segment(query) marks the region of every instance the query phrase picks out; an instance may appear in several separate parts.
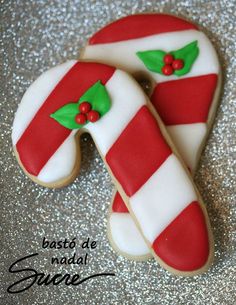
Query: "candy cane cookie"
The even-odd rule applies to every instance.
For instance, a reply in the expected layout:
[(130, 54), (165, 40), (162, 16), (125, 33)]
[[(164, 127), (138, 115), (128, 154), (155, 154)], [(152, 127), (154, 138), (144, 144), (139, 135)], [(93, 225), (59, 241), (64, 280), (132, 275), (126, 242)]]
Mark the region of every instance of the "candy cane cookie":
[[(215, 51), (209, 39), (193, 24), (175, 16), (163, 14), (141, 14), (126, 17), (107, 25), (92, 36), (82, 54), (82, 58), (89, 58), (101, 62), (114, 65), (127, 71), (139, 80), (143, 78), (149, 80), (153, 86), (150, 95), (150, 99), (166, 126), (167, 130), (193, 176), (202, 150), (212, 123), (217, 105), (221, 80), (219, 62)], [(112, 206), (109, 213), (108, 230), (109, 239), (116, 251), (129, 258), (140, 260), (150, 258), (149, 250), (142, 238), (127, 210), (126, 206), (119, 194), (115, 194)]]
[[(80, 160), (79, 137), (83, 132), (89, 132), (93, 138), (103, 160), (120, 194), (142, 235), (157, 261), (166, 269), (176, 274), (185, 275), (195, 275), (208, 269), (213, 257), (213, 247), (212, 236), (208, 217), (200, 196), (194, 185), (187, 169), (182, 163), (160, 119), (140, 87), (127, 73), (108, 65), (90, 62), (69, 61), (48, 71), (39, 77), (27, 90), (20, 104), (15, 117), (12, 136), (15, 153), (20, 164), (28, 176), (43, 186), (57, 187), (65, 185), (73, 180), (78, 173)], [(175, 233), (169, 225), (174, 220), (176, 224), (175, 229), (183, 234), (183, 238), (179, 245), (175, 245)], [(166, 230), (172, 239), (172, 248), (167, 247), (170, 241), (165, 239)], [(169, 257), (165, 253), (167, 248), (169, 252)], [(186, 228), (190, 234), (185, 234)], [(173, 255), (175, 259), (174, 265), (172, 259)]]

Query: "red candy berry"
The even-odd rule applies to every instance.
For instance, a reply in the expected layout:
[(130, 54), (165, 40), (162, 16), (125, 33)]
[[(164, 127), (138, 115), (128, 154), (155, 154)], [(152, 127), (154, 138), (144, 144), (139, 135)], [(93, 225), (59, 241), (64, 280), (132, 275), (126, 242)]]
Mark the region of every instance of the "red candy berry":
[(167, 54), (164, 56), (164, 60), (163, 60), (165, 64), (169, 65), (172, 64), (173, 60), (174, 62), (174, 58), (171, 54)]
[(76, 115), (75, 120), (76, 123), (81, 125), (86, 123), (86, 115), (82, 113), (80, 113)]
[(171, 65), (164, 65), (162, 68), (162, 73), (167, 76), (171, 75), (172, 73), (173, 75), (173, 69)]
[(88, 102), (83, 102), (79, 105), (79, 109), (81, 113), (88, 113), (91, 109), (91, 104)]
[(95, 122), (100, 118), (100, 116), (98, 112), (94, 110), (92, 110), (87, 114), (87, 118), (89, 121), (94, 123)]
[(184, 67), (184, 63), (183, 60), (179, 59), (175, 59), (172, 64), (173, 69), (175, 70), (179, 70), (183, 68)]

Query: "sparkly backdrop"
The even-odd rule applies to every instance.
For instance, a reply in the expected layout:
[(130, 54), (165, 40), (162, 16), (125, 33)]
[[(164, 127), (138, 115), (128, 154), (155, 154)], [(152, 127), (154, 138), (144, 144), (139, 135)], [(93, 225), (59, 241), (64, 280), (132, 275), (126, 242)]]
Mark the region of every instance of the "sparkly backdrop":
[[(36, 305), (40, 304), (55, 305), (92, 304), (111, 305), (173, 305), (224, 305), (235, 304), (236, 296), (235, 232), (236, 120), (236, 83), (235, 74), (236, 68), (235, 51), (236, 1), (111, 1), (107, 0), (99, 1), (87, 0), (77, 1), (53, 0), (47, 1), (33, 0), (9, 1), (1, 1), (0, 13), (1, 33), (0, 59), (1, 73), (0, 83), (1, 93), (0, 106), (1, 140), (0, 145), (1, 158), (0, 189), (1, 212), (0, 217), (1, 243), (0, 276), (1, 294), (0, 305)], [(213, 267), (205, 274), (191, 278), (176, 277), (163, 270), (154, 260), (143, 262), (132, 262), (118, 255), (111, 249), (106, 237), (107, 212), (112, 193), (113, 184), (90, 137), (86, 136), (81, 140), (83, 159), (80, 175), (70, 186), (57, 190), (51, 190), (38, 186), (28, 179), (20, 169), (12, 153), (11, 130), (14, 114), (24, 92), (31, 82), (47, 69), (68, 59), (77, 58), (88, 37), (106, 23), (126, 15), (140, 12), (169, 12), (188, 18), (200, 25), (209, 37), (218, 52), (223, 70), (224, 84), (221, 101), (213, 127), (196, 176), (196, 182), (207, 206), (215, 238), (215, 261)], [(36, 252), (40, 255), (23, 266), (34, 267), (38, 272), (51, 273), (79, 273), (83, 277), (94, 273), (107, 272), (114, 272), (116, 277), (102, 277), (88, 281), (79, 286), (42, 286), (34, 285), (28, 290), (19, 294), (10, 294), (6, 292), (7, 287), (22, 276), (8, 272), (9, 266), (18, 259)], [(89, 238), (97, 241), (97, 248), (88, 251), (89, 257), (88, 265), (75, 265), (57, 266), (50, 263), (51, 256), (69, 256), (74, 252), (70, 249), (42, 249), (42, 240), (44, 236), (49, 240), (70, 239), (76, 237), (78, 242)], [(76, 247), (76, 251), (82, 256), (85, 252)]]

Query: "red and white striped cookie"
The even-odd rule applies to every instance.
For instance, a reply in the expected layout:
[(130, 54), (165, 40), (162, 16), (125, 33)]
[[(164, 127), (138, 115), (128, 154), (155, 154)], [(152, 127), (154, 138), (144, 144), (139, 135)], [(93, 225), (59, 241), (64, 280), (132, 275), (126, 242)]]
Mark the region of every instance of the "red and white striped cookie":
[[(19, 107), (14, 120), (12, 138), (17, 158), (26, 173), (34, 180), (43, 185), (55, 187), (64, 185), (72, 180), (78, 173), (80, 156), (77, 138), (84, 132), (89, 132), (92, 136), (101, 155), (125, 203), (142, 235), (157, 261), (171, 272), (183, 275), (192, 275), (205, 271), (209, 266), (213, 258), (212, 237), (208, 217), (199, 194), (193, 184), (188, 172), (180, 161), (162, 123), (140, 87), (127, 73), (107, 65), (90, 62), (69, 61), (44, 73), (32, 84), (25, 94)], [(174, 235), (182, 233), (184, 238), (176, 243)], [(169, 224), (175, 222), (174, 233)], [(189, 231), (189, 235), (184, 234), (186, 227)], [(166, 234), (173, 238), (166, 240)], [(191, 217), (191, 226), (187, 223)], [(174, 256), (175, 264), (171, 261)]]
[[(153, 86), (150, 99), (163, 121), (172, 139), (186, 164), (193, 175), (195, 170), (209, 130), (213, 119), (218, 100), (220, 85), (220, 68), (216, 53), (211, 43), (204, 33), (199, 30), (196, 25), (175, 16), (163, 14), (142, 14), (129, 16), (118, 20), (104, 27), (91, 37), (83, 53), (81, 58), (91, 59), (120, 67), (138, 78), (150, 79)], [(120, 196), (115, 194), (113, 204), (109, 217), (109, 235), (111, 243), (116, 250), (127, 257), (135, 259), (145, 259), (150, 257), (149, 250), (142, 238)], [(174, 237), (182, 239), (182, 235)], [(187, 225), (185, 234), (188, 234)]]

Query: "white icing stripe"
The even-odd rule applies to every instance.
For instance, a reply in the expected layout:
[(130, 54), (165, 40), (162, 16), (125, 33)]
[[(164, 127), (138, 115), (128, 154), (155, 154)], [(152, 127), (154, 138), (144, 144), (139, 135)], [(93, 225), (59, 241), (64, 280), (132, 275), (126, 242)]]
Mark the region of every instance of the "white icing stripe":
[(122, 132), (141, 107), (146, 104), (146, 97), (141, 89), (137, 83), (126, 73), (120, 70), (116, 70), (111, 79), (107, 82), (106, 87), (107, 90), (111, 99), (112, 104), (111, 108), (107, 114), (103, 116), (100, 120), (95, 123), (89, 123), (86, 128), (92, 136), (98, 147), (101, 153), (105, 156), (106, 154)]
[(179, 160), (172, 154), (139, 190), (139, 191), (130, 198), (130, 206), (134, 214), (137, 219), (145, 237), (152, 244), (156, 238), (176, 217), (186, 206), (197, 199), (195, 191), (193, 186), (182, 166)]
[[(198, 57), (189, 73), (180, 78), (185, 78), (212, 73), (219, 73), (219, 65), (216, 53), (211, 43), (204, 33), (196, 30), (184, 30), (186, 31), (181, 31), (166, 33), (144, 37), (145, 38), (134, 39), (121, 42), (110, 43), (94, 45), (88, 45), (86, 48), (81, 58), (97, 60), (101, 62), (113, 65), (123, 69), (128, 72), (133, 73), (142, 71), (147, 72), (146, 68), (140, 59), (137, 57), (136, 52), (156, 49), (157, 50), (172, 51), (178, 49), (195, 40), (198, 40), (198, 44), (200, 51)], [(179, 79), (177, 76), (166, 76), (148, 71), (149, 75), (158, 83), (172, 80)]]
[(130, 215), (131, 214), (125, 213), (112, 213), (109, 220), (110, 228), (110, 233), (113, 240), (120, 251), (127, 253), (131, 256), (140, 256), (149, 254), (149, 249), (144, 240), (142, 236)]
[(171, 137), (175, 145), (183, 159), (185, 163), (190, 169), (193, 175), (196, 168), (198, 162), (199, 154), (200, 149), (207, 132), (207, 125), (204, 123), (198, 123), (194, 124), (185, 124), (179, 125), (167, 126), (167, 130)]
[(12, 137), (13, 145), (16, 145), (17, 141), (18, 141), (25, 130), (46, 99), (58, 83), (64, 76), (73, 66), (77, 62), (74, 60), (70, 60), (47, 71), (37, 78), (26, 91), (17, 110), (14, 121), (13, 126)]
[(39, 174), (37, 178), (45, 183), (52, 183), (59, 180), (63, 179), (69, 176), (72, 172), (75, 165), (77, 159), (76, 156), (76, 142), (74, 136), (77, 130), (73, 130), (70, 135), (62, 144), (56, 151), (46, 164), (42, 169)]

